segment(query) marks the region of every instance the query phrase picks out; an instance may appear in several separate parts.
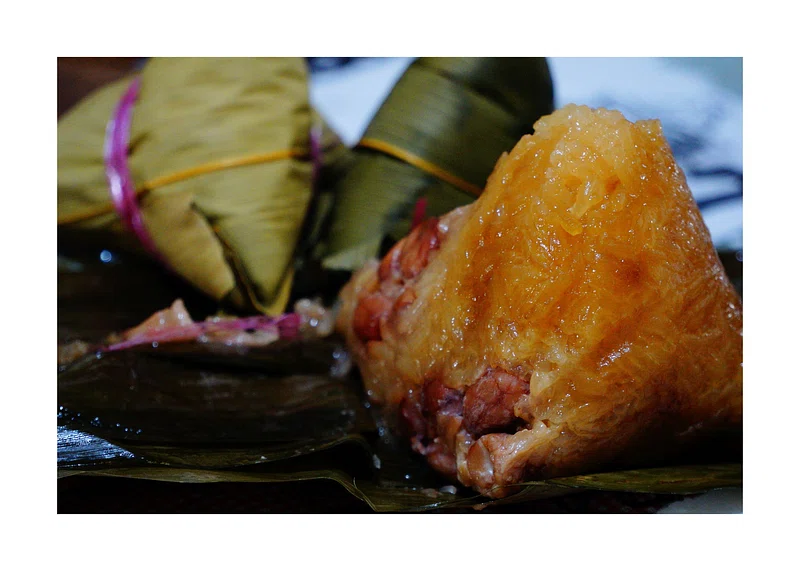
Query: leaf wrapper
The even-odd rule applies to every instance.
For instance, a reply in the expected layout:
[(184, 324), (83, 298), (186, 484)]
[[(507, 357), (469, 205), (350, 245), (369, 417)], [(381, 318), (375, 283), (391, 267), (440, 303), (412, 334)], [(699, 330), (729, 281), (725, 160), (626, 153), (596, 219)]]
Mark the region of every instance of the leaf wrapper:
[[(424, 196), (431, 216), (440, 215), (473, 200), (483, 187), (499, 156), (510, 149), (538, 118), (553, 111), (553, 87), (545, 58), (420, 58), (412, 64), (398, 82), (370, 124), (364, 136), (364, 144), (356, 147), (352, 165), (333, 190), (336, 198), (323, 266), (338, 270), (353, 270), (378, 253), (385, 237), (396, 240), (410, 230), (414, 203)], [(464, 182), (463, 188), (397, 157), (403, 153), (412, 155), (432, 167)], [(376, 148), (387, 145), (398, 152), (388, 153)]]
[[(144, 223), (158, 251), (172, 270), (213, 299), (244, 311), (257, 311), (273, 315), (283, 312), (288, 300), (294, 271), (294, 255), (312, 197), (313, 166), (309, 158), (311, 129), (319, 120), (309, 102), (305, 62), (299, 58), (153, 58), (141, 70), (141, 90), (133, 111), (128, 161), (137, 192)], [(113, 209), (104, 172), (103, 147), (106, 125), (130, 80), (124, 80), (98, 90), (61, 119), (58, 126), (58, 225), (67, 230), (115, 237), (115, 243), (129, 250), (143, 250), (126, 230)], [(214, 163), (269, 156), (278, 157), (164, 182), (164, 177)], [(340, 147), (334, 133), (324, 130), (322, 149)]]

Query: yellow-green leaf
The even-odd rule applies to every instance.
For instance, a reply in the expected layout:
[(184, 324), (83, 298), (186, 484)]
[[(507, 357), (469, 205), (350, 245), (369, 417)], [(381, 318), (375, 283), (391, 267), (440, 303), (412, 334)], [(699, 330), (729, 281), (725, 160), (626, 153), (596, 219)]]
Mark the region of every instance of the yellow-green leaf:
[[(308, 158), (310, 129), (316, 120), (308, 98), (307, 71), (303, 58), (153, 58), (141, 70), (142, 87), (133, 111), (129, 163), (147, 230), (171, 269), (214, 300), (228, 302), (241, 310), (259, 310), (272, 314), (284, 311), (293, 277), (293, 259), (311, 198), (312, 165)], [(81, 230), (100, 235), (116, 234), (127, 248), (136, 249), (135, 239), (126, 234), (111, 205), (104, 171), (103, 147), (106, 125), (129, 80), (120, 81), (93, 94), (58, 121), (58, 219), (65, 231)], [(335, 146), (336, 138), (328, 130), (323, 145)]]
[(522, 135), (529, 132), (535, 120), (553, 110), (553, 87), (545, 58), (420, 58), (412, 64), (398, 82), (370, 124), (361, 143), (355, 149), (353, 163), (334, 189), (336, 199), (323, 264), (330, 269), (354, 270), (377, 253), (386, 236), (396, 240), (409, 231), (413, 207), (419, 198), (427, 199), (427, 215), (440, 215), (473, 200), (481, 191), (499, 156), (512, 148)]

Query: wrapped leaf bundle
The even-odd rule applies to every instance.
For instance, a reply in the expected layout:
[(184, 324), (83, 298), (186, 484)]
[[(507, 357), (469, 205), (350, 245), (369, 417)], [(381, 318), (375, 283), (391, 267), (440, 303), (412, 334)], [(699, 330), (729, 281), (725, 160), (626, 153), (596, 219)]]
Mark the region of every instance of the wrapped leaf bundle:
[(545, 58), (420, 58), (413, 63), (401, 78), (370, 124), (363, 138), (356, 148), (352, 166), (334, 188), (335, 202), (323, 265), (331, 269), (354, 270), (379, 253), (384, 237), (399, 240), (411, 227), (415, 203), (424, 198), (427, 214), (437, 216), (472, 201), (480, 194), (498, 156), (509, 150), (539, 117), (553, 111), (553, 87)]
[[(129, 91), (132, 80), (119, 81), (94, 93), (58, 122), (58, 220), (60, 231), (100, 234), (115, 245), (141, 251), (144, 246), (126, 228), (110, 197), (104, 152), (109, 122), (124, 95), (129, 97), (133, 106), (126, 160), (151, 250), (165, 265), (216, 301), (241, 310), (277, 314), (283, 312), (289, 297), (294, 271), (294, 254), (312, 198), (314, 171), (311, 131), (322, 125), (309, 104), (306, 66), (303, 58), (158, 58), (149, 60), (140, 73), (141, 86), (134, 103)], [(326, 130), (318, 143), (323, 148), (336, 146), (337, 139)]]

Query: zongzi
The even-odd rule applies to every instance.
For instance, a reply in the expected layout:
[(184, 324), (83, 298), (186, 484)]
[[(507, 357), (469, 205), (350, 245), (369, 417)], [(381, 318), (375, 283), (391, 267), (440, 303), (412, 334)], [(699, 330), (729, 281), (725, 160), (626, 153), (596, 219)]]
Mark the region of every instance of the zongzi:
[[(61, 118), (58, 125), (58, 220), (60, 235), (90, 235), (97, 243), (149, 254), (215, 301), (234, 310), (279, 315), (288, 304), (295, 268), (295, 256), (305, 225), (313, 221), (309, 211), (317, 162), (334, 161), (344, 149), (324, 126), (309, 103), (307, 69), (303, 58), (151, 58), (136, 75), (98, 90)], [(127, 102), (130, 139), (118, 141), (115, 157), (129, 171), (136, 197), (128, 205), (139, 218), (139, 241), (126, 227), (127, 216), (110, 197), (109, 156), (111, 126), (117, 126), (115, 111)], [(138, 93), (130, 91), (133, 82), (140, 82)]]
[(665, 461), (713, 437), (740, 438), (742, 415), (742, 306), (721, 265), (701, 215), (657, 121), (629, 122), (617, 111), (570, 105), (536, 122), (533, 135), (525, 135), (511, 151), (501, 156), (483, 194), (473, 203), (417, 226), (381, 260), (368, 262), (344, 288), (337, 326), (346, 337), (372, 402), (381, 405), (391, 424), (408, 435), (414, 448), (438, 471), (489, 496), (504, 496), (513, 485), (527, 480), (578, 474), (621, 465), (636, 466)]

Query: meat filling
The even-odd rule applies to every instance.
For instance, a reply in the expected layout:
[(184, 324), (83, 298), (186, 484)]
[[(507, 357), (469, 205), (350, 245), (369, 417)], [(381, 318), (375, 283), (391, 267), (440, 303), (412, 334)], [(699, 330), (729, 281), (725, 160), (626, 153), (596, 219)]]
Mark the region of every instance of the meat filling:
[[(465, 390), (450, 388), (438, 379), (430, 379), (404, 397), (399, 408), (400, 427), (411, 441), (414, 450), (425, 456), (432, 467), (446, 476), (456, 479), (459, 454), (470, 459), (473, 466), (489, 453), (479, 440), (482, 436), (494, 433), (514, 433), (527, 424), (515, 415), (515, 404), (529, 394), (529, 384), (525, 379), (499, 368), (490, 368), (476, 382)], [(414, 228), (408, 236), (397, 243), (382, 259), (377, 269), (377, 279), (359, 300), (353, 313), (352, 330), (363, 344), (382, 340), (381, 328), (395, 315), (413, 303), (416, 298), (414, 288), (417, 278), (439, 248), (446, 234), (439, 225), (439, 219), (431, 218)]]
[(426, 456), (432, 467), (448, 476), (455, 477), (457, 468), (457, 457), (460, 446), (465, 446), (474, 463), (479, 462), (480, 451), (485, 450), (478, 440), (481, 436), (492, 433), (513, 433), (525, 426), (524, 422), (515, 416), (514, 407), (518, 400), (528, 395), (529, 384), (519, 377), (499, 369), (490, 369), (473, 385), (464, 391), (447, 387), (441, 380), (428, 380), (419, 391), (411, 392), (403, 401), (400, 408), (400, 416), (404, 431), (411, 439), (414, 450)]
[(478, 437), (491, 432), (513, 432), (519, 427), (521, 420), (514, 415), (514, 407), (518, 400), (529, 394), (529, 384), (521, 378), (501, 370), (490, 370), (479, 380), (467, 389), (464, 398), (464, 426), (473, 435)]

